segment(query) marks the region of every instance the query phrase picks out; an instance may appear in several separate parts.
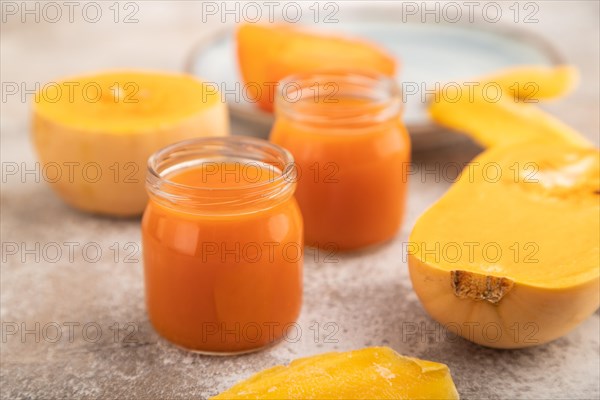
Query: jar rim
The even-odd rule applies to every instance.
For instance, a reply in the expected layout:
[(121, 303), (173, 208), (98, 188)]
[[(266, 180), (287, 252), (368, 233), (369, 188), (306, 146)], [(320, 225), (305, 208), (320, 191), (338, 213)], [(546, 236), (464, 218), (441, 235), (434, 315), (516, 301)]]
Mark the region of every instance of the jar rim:
[[(403, 106), (401, 89), (394, 78), (380, 73), (359, 71), (349, 69), (345, 70), (325, 70), (289, 75), (278, 82), (275, 103), (275, 112), (296, 121), (320, 125), (329, 125), (337, 123), (360, 126), (365, 124), (382, 122), (393, 118), (401, 113)], [(305, 106), (300, 113), (295, 106), (308, 95), (320, 99), (314, 104), (338, 102), (339, 99), (320, 100), (322, 96), (320, 88), (332, 84), (335, 91), (340, 89), (340, 84), (351, 85), (363, 89), (362, 94), (351, 93), (344, 96), (370, 100), (361, 104), (345, 105), (336, 109), (343, 111), (335, 114), (330, 110), (326, 113), (313, 112)], [(296, 92), (300, 91), (300, 97), (290, 102), (289, 86)], [(366, 92), (372, 97), (364, 97)], [(313, 107), (313, 111), (319, 107)], [(314, 87), (317, 86), (316, 93)]]
[[(149, 193), (159, 199), (168, 203), (189, 206), (197, 210), (226, 205), (235, 206), (246, 206), (268, 201), (286, 194), (292, 194), (295, 189), (296, 173), (293, 156), (289, 151), (277, 145), (262, 139), (238, 135), (236, 136), (207, 137), (184, 140), (174, 143), (160, 149), (149, 157), (147, 165), (146, 185)], [(224, 159), (229, 157), (248, 164), (254, 162), (261, 162), (267, 165), (271, 165), (278, 170), (272, 179), (249, 183), (232, 187), (205, 187), (188, 185), (172, 181), (169, 177), (173, 172), (201, 165), (211, 159)]]

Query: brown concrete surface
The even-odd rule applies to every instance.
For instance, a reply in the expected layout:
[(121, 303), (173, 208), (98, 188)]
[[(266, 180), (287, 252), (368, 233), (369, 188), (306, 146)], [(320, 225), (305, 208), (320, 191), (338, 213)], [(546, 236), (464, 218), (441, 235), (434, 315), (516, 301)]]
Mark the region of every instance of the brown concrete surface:
[[(299, 325), (302, 334), (256, 354), (224, 358), (200, 356), (177, 349), (159, 338), (150, 326), (144, 308), (141, 263), (139, 221), (99, 218), (74, 211), (61, 202), (44, 182), (36, 182), (34, 177), (8, 177), (2, 185), (1, 204), (2, 263), (0, 292), (2, 329), (0, 382), (1, 398), (205, 398), (262, 369), (299, 357), (332, 350), (344, 350), (373, 345), (387, 345), (404, 354), (448, 363), (463, 399), (586, 399), (599, 398), (599, 317), (597, 312), (568, 335), (547, 345), (516, 351), (501, 351), (484, 348), (461, 339), (446, 338), (442, 329), (427, 316), (411, 289), (402, 248), (417, 217), (447, 190), (451, 182), (417, 177), (411, 183), (405, 224), (392, 242), (361, 252), (334, 256), (334, 262), (326, 262), (324, 253), (307, 252), (305, 267), (305, 302)], [(115, 24), (108, 19), (97, 23), (21, 23), (13, 19), (1, 25), (1, 77), (3, 82), (43, 82), (84, 71), (124, 66), (180, 70), (186, 55), (194, 43), (220, 24), (213, 22), (205, 24), (197, 23), (198, 4), (183, 2), (140, 2), (139, 24)], [(547, 106), (553, 113), (598, 143), (599, 121), (599, 3), (595, 1), (573, 2), (539, 2), (539, 23), (517, 28), (533, 30), (555, 44), (559, 51), (582, 71), (582, 85), (570, 97)], [(12, 96), (1, 104), (1, 152), (3, 168), (10, 162), (30, 166), (36, 161), (29, 138), (29, 105)], [(26, 254), (9, 255), (3, 246), (8, 242), (42, 247), (51, 243), (78, 242), (80, 246), (94, 242), (103, 250), (98, 262), (86, 261), (78, 249), (71, 261), (66, 253), (55, 263)], [(480, 151), (477, 147), (465, 141), (458, 145), (415, 155), (415, 162), (430, 166), (440, 162), (466, 162)], [(133, 252), (133, 263), (124, 262), (128, 252)], [(121, 250), (115, 259), (114, 242)]]

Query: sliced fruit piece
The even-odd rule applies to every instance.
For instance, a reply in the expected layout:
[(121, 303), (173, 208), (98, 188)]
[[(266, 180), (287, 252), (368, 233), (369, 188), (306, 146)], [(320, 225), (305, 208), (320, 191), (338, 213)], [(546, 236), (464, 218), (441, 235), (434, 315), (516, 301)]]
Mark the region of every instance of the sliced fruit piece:
[(237, 29), (237, 47), (239, 68), (246, 87), (245, 92), (250, 99), (257, 102), (258, 106), (267, 111), (272, 111), (276, 85), (279, 80), (289, 75), (320, 70), (351, 70), (359, 72), (375, 72), (390, 76), (394, 75), (396, 66), (394, 58), (373, 44), (359, 39), (320, 34), (286, 25), (243, 24)]
[(466, 134), (485, 147), (502, 146), (534, 139), (549, 142), (557, 141), (573, 145), (590, 146), (590, 142), (576, 131), (552, 116), (531, 104), (525, 104), (515, 101), (512, 97), (504, 95), (498, 99), (493, 92), (487, 93), (481, 85), (476, 88), (463, 86), (454, 93), (441, 96), (429, 104), (429, 113), (436, 122), (449, 128)]
[(147, 202), (145, 187), (146, 163), (149, 156), (160, 148), (177, 141), (194, 137), (227, 135), (229, 130), (227, 110), (218, 93), (202, 82), (190, 76), (155, 72), (120, 71), (70, 78), (44, 86), (37, 95), (33, 108), (33, 139), (40, 161), (45, 165), (51, 165), (59, 171), (59, 179), (52, 179), (51, 186), (70, 205), (89, 212), (119, 216), (129, 216), (141, 214)]
[(211, 399), (381, 399), (458, 399), (459, 397), (447, 366), (439, 363), (401, 356), (388, 347), (372, 347), (354, 351), (327, 353), (292, 361), (289, 366), (277, 366), (258, 373), (246, 380)]
[(542, 344), (560, 337), (574, 328), (598, 308), (600, 294), (600, 155), (597, 149), (568, 146), (563, 143), (526, 142), (487, 150), (466, 167), (458, 180), (443, 197), (419, 218), (412, 232), (408, 249), (409, 269), (415, 292), (430, 315), (449, 329), (472, 341), (487, 346), (501, 348), (517, 348)]
[(579, 72), (575, 67), (568, 65), (551, 66), (533, 65), (525, 65), (506, 69), (478, 80), (483, 84), (488, 83), (494, 83), (499, 85), (504, 93), (525, 102), (537, 102), (537, 100), (552, 99), (566, 95), (576, 87), (579, 81)]

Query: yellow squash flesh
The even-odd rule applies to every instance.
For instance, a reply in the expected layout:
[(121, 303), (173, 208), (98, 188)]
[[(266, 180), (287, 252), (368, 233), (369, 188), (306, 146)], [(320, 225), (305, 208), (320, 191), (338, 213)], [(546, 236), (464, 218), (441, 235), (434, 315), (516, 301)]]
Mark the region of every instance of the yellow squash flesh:
[(489, 147), (533, 140), (550, 142), (561, 141), (571, 145), (590, 146), (589, 142), (576, 131), (528, 101), (558, 97), (570, 91), (577, 80), (577, 72), (573, 67), (564, 66), (555, 68), (541, 67), (523, 67), (510, 69), (474, 82), (462, 84), (458, 87), (451, 87), (438, 95), (436, 99), (429, 104), (429, 112), (434, 121), (451, 129), (467, 134), (484, 147)]
[(277, 366), (263, 371), (236, 385), (212, 399), (384, 399), (459, 399), (447, 365), (401, 356), (388, 347), (373, 347), (354, 351), (339, 353), (327, 353), (294, 361), (288, 366)]
[(467, 166), (459, 179), (442, 198), (420, 217), (411, 234), (408, 249), (409, 268), (414, 289), (427, 312), (451, 331), (482, 345), (500, 348), (519, 348), (545, 343), (566, 334), (596, 310), (599, 306), (600, 238), (600, 167), (598, 150), (542, 141), (521, 143), (489, 149)]
[(171, 143), (196, 137), (225, 135), (229, 132), (227, 109), (216, 92), (191, 76), (170, 73), (122, 71), (70, 78), (53, 84), (48, 84), (37, 94), (33, 109), (33, 140), (41, 163), (54, 173), (48, 180), (55, 191), (70, 205), (89, 212), (119, 216), (131, 216), (141, 214), (147, 201), (144, 185), (147, 159), (155, 151)]
[(484, 86), (487, 83), (494, 83), (500, 86), (504, 94), (511, 95), (524, 102), (534, 102), (538, 100), (554, 99), (564, 96), (572, 91), (577, 85), (579, 81), (579, 72), (575, 67), (567, 65), (552, 66), (528, 65), (524, 65), (505, 69), (501, 71), (485, 77), (478, 79)]

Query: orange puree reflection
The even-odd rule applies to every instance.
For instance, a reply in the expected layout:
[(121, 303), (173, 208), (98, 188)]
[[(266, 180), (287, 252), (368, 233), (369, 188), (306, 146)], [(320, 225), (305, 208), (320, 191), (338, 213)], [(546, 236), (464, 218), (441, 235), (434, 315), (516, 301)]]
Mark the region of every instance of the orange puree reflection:
[(253, 162), (219, 161), (203, 163), (174, 172), (162, 179), (189, 187), (182, 190), (212, 201), (210, 209), (196, 203), (183, 207), (168, 203), (152, 195), (143, 218), (142, 225), (147, 306), (151, 322), (157, 331), (168, 340), (187, 348), (210, 353), (230, 353), (247, 351), (264, 346), (280, 338), (296, 319), (300, 311), (302, 298), (302, 254), (303, 240), (302, 219), (296, 202), (290, 191), (285, 197), (271, 193), (271, 198), (259, 195), (280, 184), (281, 172), (270, 165)]

